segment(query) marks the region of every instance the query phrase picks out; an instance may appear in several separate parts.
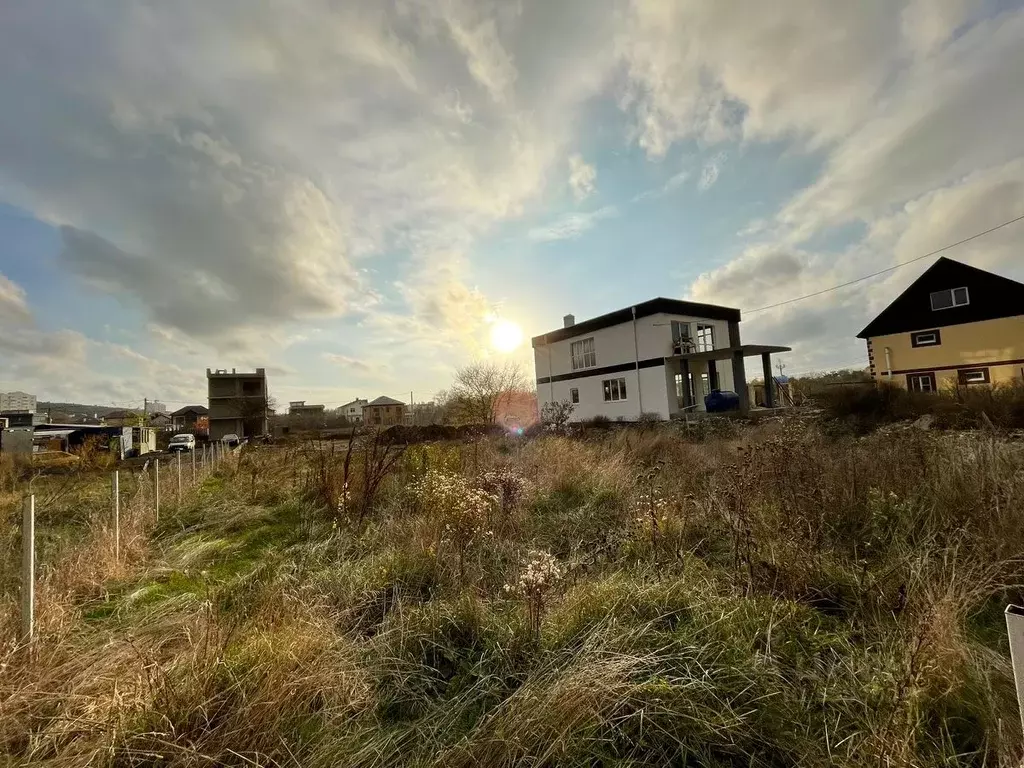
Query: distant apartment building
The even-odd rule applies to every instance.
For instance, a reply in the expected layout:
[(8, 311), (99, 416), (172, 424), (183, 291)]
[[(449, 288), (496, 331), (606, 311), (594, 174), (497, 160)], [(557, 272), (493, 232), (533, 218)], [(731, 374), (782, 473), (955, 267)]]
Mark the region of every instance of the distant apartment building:
[(298, 417), (323, 417), (325, 410), (325, 406), (321, 404), (317, 404), (307, 405), (305, 401), (290, 401), (289, 406), (288, 415)]
[(323, 426), (325, 421), (325, 405), (319, 404), (307, 405), (305, 401), (289, 401), (288, 418), (289, 425), (297, 427), (314, 428), (318, 428)]
[(385, 396), (381, 396), (363, 406), (363, 423), (368, 426), (381, 427), (386, 427), (404, 424), (406, 407), (404, 402)]
[(0, 393), (0, 412), (35, 412), (37, 409), (37, 396), (19, 391), (11, 391), (13, 392)]
[(253, 372), (244, 372), (207, 369), (209, 434), (211, 440), (218, 440), (230, 433), (243, 437), (253, 437), (266, 434), (268, 430), (268, 394), (265, 368), (258, 368)]
[(363, 408), (368, 404), (367, 400), (358, 398), (339, 407), (336, 412), (338, 415), (342, 416), (350, 423), (358, 424), (362, 422), (363, 418)]

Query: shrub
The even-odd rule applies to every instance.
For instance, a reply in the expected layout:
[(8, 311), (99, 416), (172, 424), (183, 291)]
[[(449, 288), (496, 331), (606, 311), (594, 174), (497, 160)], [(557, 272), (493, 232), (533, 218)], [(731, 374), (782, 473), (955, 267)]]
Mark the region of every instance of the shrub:
[(547, 428), (556, 432), (563, 432), (565, 429), (575, 409), (575, 405), (566, 399), (561, 401), (546, 402), (541, 409), (541, 421)]

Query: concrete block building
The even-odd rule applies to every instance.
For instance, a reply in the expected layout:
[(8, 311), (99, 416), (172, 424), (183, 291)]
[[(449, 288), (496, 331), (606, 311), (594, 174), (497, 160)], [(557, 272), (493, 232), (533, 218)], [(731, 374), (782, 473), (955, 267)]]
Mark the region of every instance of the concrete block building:
[(577, 323), (572, 315), (565, 316), (562, 328), (533, 338), (538, 399), (542, 407), (549, 402), (570, 401), (574, 406), (573, 421), (585, 421), (601, 415), (612, 420), (634, 421), (644, 412), (668, 419), (688, 412), (704, 410), (704, 397), (715, 389), (737, 392), (742, 410), (750, 409), (745, 361), (746, 357), (760, 356), (767, 386), (766, 405), (773, 405), (771, 354), (790, 351), (789, 347), (743, 344), (740, 338), (740, 309), (664, 298), (658, 298)]
[(269, 405), (265, 368), (258, 368), (253, 372), (244, 372), (207, 369), (208, 391), (208, 419), (210, 440), (218, 440), (230, 433), (241, 437), (254, 437), (267, 434)]

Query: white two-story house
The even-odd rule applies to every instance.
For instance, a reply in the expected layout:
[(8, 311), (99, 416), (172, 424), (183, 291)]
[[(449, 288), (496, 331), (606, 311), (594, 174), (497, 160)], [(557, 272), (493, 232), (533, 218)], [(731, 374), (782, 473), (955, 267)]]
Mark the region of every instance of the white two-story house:
[(573, 421), (584, 421), (601, 415), (613, 420), (633, 421), (645, 412), (666, 419), (691, 411), (704, 411), (704, 397), (715, 389), (737, 392), (742, 412), (750, 409), (745, 370), (745, 357), (761, 355), (766, 382), (766, 405), (773, 405), (770, 354), (790, 351), (788, 347), (741, 344), (739, 309), (663, 298), (658, 298), (577, 323), (572, 315), (565, 316), (563, 328), (532, 338), (539, 404), (568, 401), (574, 404)]

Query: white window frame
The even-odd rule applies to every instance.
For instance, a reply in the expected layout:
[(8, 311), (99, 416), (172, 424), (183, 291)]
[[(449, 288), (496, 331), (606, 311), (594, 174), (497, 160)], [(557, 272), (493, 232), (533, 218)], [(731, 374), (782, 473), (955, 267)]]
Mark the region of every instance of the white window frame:
[(570, 402), (573, 404), (579, 404), (580, 400), (579, 395), (579, 389), (575, 387), (570, 388)]
[(597, 367), (596, 356), (596, 351), (594, 337), (591, 337), (570, 342), (570, 355), (571, 369), (574, 371)]
[(697, 352), (713, 351), (715, 348), (715, 332), (714, 325), (698, 323), (696, 327), (696, 334), (695, 339)]
[(989, 383), (989, 374), (986, 368), (961, 370), (958, 377), (962, 383), (966, 385), (975, 384), (985, 384)]
[(617, 378), (607, 379), (602, 380), (602, 390), (604, 402), (620, 402), (628, 400), (628, 393), (625, 376)]
[[(932, 311), (937, 311), (970, 305), (969, 289), (965, 286), (955, 288), (947, 289), (930, 293), (930, 304)], [(946, 306), (936, 306), (935, 302), (936, 296), (948, 296), (950, 303)], [(957, 301), (957, 293), (963, 291), (963, 301)]]
[[(937, 385), (933, 389), (933, 384), (937, 384), (933, 373), (919, 373), (908, 375), (908, 388), (910, 391), (931, 393), (937, 391)], [(927, 381), (928, 387), (924, 388), (915, 382)]]
[[(927, 331), (912, 332), (912, 346), (916, 348), (918, 347), (935, 346), (941, 345), (941, 338), (938, 330), (929, 330)], [(931, 340), (926, 341), (921, 339), (931, 337)]]
[(678, 349), (680, 353), (684, 353), (693, 351), (695, 347), (694, 339), (691, 334), (691, 323), (687, 321), (671, 320), (671, 330), (674, 350)]

